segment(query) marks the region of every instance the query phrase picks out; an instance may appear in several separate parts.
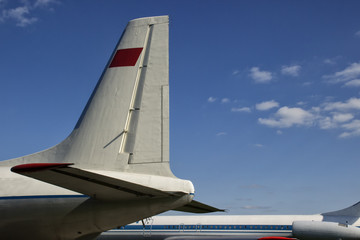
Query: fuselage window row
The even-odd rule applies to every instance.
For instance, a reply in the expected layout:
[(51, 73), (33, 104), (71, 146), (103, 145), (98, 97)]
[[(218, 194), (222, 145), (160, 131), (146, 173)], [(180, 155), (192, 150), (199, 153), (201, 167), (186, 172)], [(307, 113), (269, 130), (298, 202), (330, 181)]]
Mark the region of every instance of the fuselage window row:
[(151, 225), (146, 225), (145, 227), (140, 225), (135, 226), (133, 225), (126, 225), (128, 226), (123, 226), (118, 229), (129, 230), (159, 230), (163, 229), (170, 230), (292, 230), (292, 226), (290, 225)]

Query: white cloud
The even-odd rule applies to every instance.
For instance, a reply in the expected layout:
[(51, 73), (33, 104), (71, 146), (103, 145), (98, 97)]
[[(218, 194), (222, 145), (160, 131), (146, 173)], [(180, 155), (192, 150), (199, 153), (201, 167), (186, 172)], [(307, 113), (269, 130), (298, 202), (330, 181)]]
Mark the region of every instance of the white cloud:
[(333, 59), (325, 59), (324, 62), (326, 64), (332, 65), (336, 64), (336, 61)]
[(228, 98), (223, 98), (221, 101), (221, 103), (229, 103), (230, 101), (230, 99)]
[(254, 144), (254, 146), (260, 148), (264, 147), (264, 145), (262, 144)]
[(277, 107), (279, 107), (279, 103), (273, 100), (269, 101), (267, 101), (256, 104), (256, 109), (260, 111), (264, 111)]
[(265, 209), (263, 210), (267, 209), (271, 209), (271, 207), (265, 206), (259, 206), (248, 205), (241, 207), (242, 209), (249, 210), (260, 210)]
[(303, 101), (300, 101), (296, 103), (298, 106), (303, 106), (307, 104), (307, 103)]
[(232, 73), (233, 76), (237, 75), (241, 72), (238, 70), (234, 70)]
[(324, 106), (324, 110), (327, 111), (331, 111), (335, 110), (340, 111), (359, 110), (360, 110), (360, 98), (351, 98), (345, 102), (335, 102), (325, 103)]
[(301, 69), (301, 66), (299, 65), (294, 65), (290, 66), (282, 66), (281, 71), (282, 74), (284, 75), (295, 76), (293, 77), (299, 76), (299, 73)]
[[(4, 23), (8, 20), (13, 21), (15, 21), (16, 25), (17, 26), (22, 27), (26, 27), (38, 21), (38, 18), (34, 16), (34, 10), (35, 10), (39, 8), (45, 9), (44, 8), (48, 9), (49, 5), (58, 2), (55, 0), (37, 0), (35, 1), (19, 1), (23, 4), (22, 5), (14, 8), (8, 9), (3, 9), (0, 14), (0, 22)], [(0, 1), (0, 6), (1, 8), (5, 8), (6, 2), (1, 0)], [(49, 9), (52, 10), (54, 9)]]
[(5, 19), (11, 19), (17, 21), (16, 26), (23, 27), (25, 27), (39, 20), (37, 18), (28, 16), (30, 12), (28, 7), (26, 6), (21, 6), (23, 7), (18, 7), (13, 9), (5, 10), (3, 10), (2, 17), (3, 21)]
[(353, 120), (351, 123), (343, 124), (342, 127), (343, 128), (349, 131), (345, 132), (344, 132), (338, 136), (341, 138), (346, 138), (354, 136), (360, 136), (360, 120)]
[(314, 123), (315, 116), (311, 113), (303, 109), (299, 108), (291, 108), (284, 106), (286, 107), (282, 107), (275, 113), (274, 117), (270, 118), (259, 118), (258, 121), (259, 123), (270, 127), (287, 128), (294, 126), (309, 126)]
[(249, 185), (244, 185), (240, 186), (241, 188), (248, 189), (261, 189), (266, 188), (265, 186), (257, 184), (251, 184)]
[(323, 76), (324, 78), (329, 79), (331, 80), (329, 81), (333, 83), (344, 82), (356, 79), (356, 78), (360, 77), (360, 63), (352, 63), (352, 64), (343, 70), (331, 75), (327, 75)]
[(344, 86), (349, 87), (360, 87), (360, 79), (356, 79), (352, 80), (348, 82), (345, 83)]
[(223, 136), (228, 134), (225, 132), (220, 132), (215, 135), (217, 136)]
[(272, 73), (267, 71), (259, 71), (261, 70), (257, 67), (252, 67), (250, 71), (250, 75), (253, 80), (257, 83), (267, 83), (271, 81), (273, 77), (272, 78)]
[(251, 109), (248, 107), (242, 107), (240, 108), (233, 108), (232, 107), (231, 112), (251, 112)]
[(338, 63), (340, 59), (341, 61), (342, 57), (343, 56), (336, 56), (334, 57), (325, 59), (323, 62), (326, 64), (330, 65), (334, 65)]
[(327, 117), (324, 117), (320, 118), (318, 123), (320, 128), (323, 129), (330, 129), (337, 128), (338, 126), (333, 120), (331, 117), (325, 116)]
[(335, 113), (333, 116), (333, 120), (336, 122), (341, 123), (349, 121), (353, 119), (354, 117), (354, 115), (349, 113)]
[[(327, 98), (327, 101), (319, 106), (314, 106), (307, 109), (296, 107), (293, 108), (285, 106), (278, 109), (276, 113), (266, 118), (258, 118), (258, 123), (269, 127), (278, 128), (277, 134), (281, 136), (282, 132), (280, 129), (294, 127), (317, 127), (323, 130), (329, 130), (331, 129), (342, 130), (342, 132), (338, 138), (359, 137), (360, 135), (360, 122), (359, 118), (360, 102), (360, 98), (354, 97), (344, 101), (332, 102), (328, 101), (332, 98)], [(298, 105), (304, 105), (302, 103)], [(257, 110), (258, 106), (256, 106)]]
[(360, 30), (356, 32), (355, 35), (355, 36), (360, 37)]
[(217, 99), (218, 98), (210, 97), (206, 100), (211, 103), (212, 103), (216, 101)]
[(349, 121), (353, 119), (354, 117), (354, 115), (349, 113), (333, 113), (332, 116), (320, 116), (318, 120), (319, 127), (322, 129), (330, 129), (339, 128), (339, 124), (341, 124)]
[(56, 3), (58, 3), (58, 1), (54, 0), (36, 0), (35, 4), (34, 5), (35, 8), (40, 7), (47, 7), (51, 4)]

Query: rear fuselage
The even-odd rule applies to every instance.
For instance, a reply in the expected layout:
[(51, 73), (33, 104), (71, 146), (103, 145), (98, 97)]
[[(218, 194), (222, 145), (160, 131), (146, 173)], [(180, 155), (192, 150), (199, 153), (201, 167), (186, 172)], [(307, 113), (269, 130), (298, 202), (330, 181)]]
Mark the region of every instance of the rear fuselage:
[(104, 231), (128, 224), (143, 218), (166, 211), (169, 206), (179, 207), (190, 201), (188, 198), (193, 196), (184, 196), (183, 199), (175, 198), (163, 198), (143, 199), (128, 201), (102, 201), (46, 183), (19, 175), (11, 172), (9, 167), (0, 167), (0, 179), (1, 183), (0, 194), (0, 212), (1, 216), (0, 227), (0, 235), (2, 239), (75, 239), (82, 236), (95, 237)]

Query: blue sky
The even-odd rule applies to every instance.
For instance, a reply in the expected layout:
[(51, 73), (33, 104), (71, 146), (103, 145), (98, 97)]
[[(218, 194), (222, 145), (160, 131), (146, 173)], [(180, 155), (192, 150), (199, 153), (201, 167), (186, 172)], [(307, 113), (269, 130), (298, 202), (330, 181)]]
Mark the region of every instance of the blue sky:
[(170, 42), (171, 168), (178, 177), (192, 180), (196, 188), (196, 199), (229, 210), (229, 214), (305, 214), (329, 211), (346, 207), (360, 200), (360, 183), (357, 178), (360, 164), (360, 2), (356, 1), (131, 1), (90, 1), (36, 0), (20, 1), (0, 0), (0, 146), (0, 159), (7, 159), (38, 151), (56, 144), (70, 133), (89, 97), (116, 43), (128, 21), (138, 17), (170, 14)]

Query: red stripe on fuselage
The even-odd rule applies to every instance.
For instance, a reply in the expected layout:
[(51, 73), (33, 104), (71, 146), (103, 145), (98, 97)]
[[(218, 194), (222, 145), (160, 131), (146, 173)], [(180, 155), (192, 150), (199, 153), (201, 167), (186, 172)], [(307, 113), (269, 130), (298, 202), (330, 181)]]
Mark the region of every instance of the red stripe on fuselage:
[(135, 66), (139, 57), (141, 53), (143, 48), (131, 48), (127, 49), (123, 49), (117, 50), (117, 51), (110, 65), (109, 64), (109, 68), (116, 67), (122, 67), (131, 66)]

